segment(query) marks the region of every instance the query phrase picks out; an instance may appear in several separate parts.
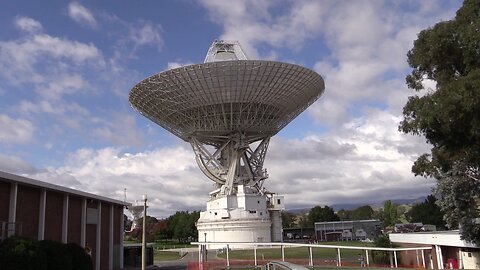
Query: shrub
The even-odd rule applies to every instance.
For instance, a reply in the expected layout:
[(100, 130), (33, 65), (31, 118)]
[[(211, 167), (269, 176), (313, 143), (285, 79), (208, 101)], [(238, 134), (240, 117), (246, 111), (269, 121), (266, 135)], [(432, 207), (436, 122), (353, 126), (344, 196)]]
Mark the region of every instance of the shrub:
[[(372, 253), (372, 257), (373, 261), (377, 264), (386, 265), (390, 265), (390, 253), (387, 251), (373, 251)], [(377, 247), (384, 247), (389, 248), (396, 247), (396, 245), (392, 244), (388, 236), (389, 235), (383, 235), (379, 237), (374, 241), (374, 245)], [(397, 256), (398, 260), (400, 260), (398, 253)]]
[(0, 270), (16, 270), (20, 269), (25, 270), (93, 270), (93, 264), (91, 258), (82, 247), (74, 243), (64, 244), (57, 242), (45, 240), (39, 241), (23, 237), (14, 236), (7, 239), (0, 243)]
[(72, 270), (93, 270), (93, 263), (91, 258), (85, 251), (82, 247), (78, 245), (73, 243), (70, 243), (65, 245), (72, 259), (72, 266), (73, 264)]
[(39, 242), (41, 249), (45, 252), (47, 259), (47, 269), (52, 270), (59, 270), (72, 269), (72, 258), (66, 249), (66, 245), (55, 241), (44, 240)]
[(0, 265), (2, 270), (15, 270), (19, 269), (30, 270), (47, 270), (47, 258), (45, 253), (41, 248), (38, 242), (29, 238), (13, 236), (6, 239), (0, 243)]

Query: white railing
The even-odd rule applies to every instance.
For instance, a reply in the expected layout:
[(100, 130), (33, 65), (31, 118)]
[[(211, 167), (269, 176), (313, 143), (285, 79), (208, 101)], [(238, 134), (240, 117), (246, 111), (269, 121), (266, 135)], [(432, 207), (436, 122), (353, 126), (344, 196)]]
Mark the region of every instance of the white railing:
[[(360, 250), (365, 251), (365, 257), (366, 261), (365, 264), (368, 268), (370, 261), (368, 251), (385, 251), (390, 253), (390, 266), (393, 268), (398, 268), (398, 259), (397, 252), (404, 251), (416, 251), (421, 250), (421, 260), (423, 268), (426, 268), (425, 259), (425, 250), (430, 250), (433, 248), (424, 246), (422, 247), (396, 248), (372, 247), (346, 246), (334, 245), (312, 244), (278, 242), (192, 242), (191, 244), (199, 246), (199, 263), (202, 263), (206, 261), (206, 248), (208, 245), (223, 246), (225, 247), (226, 255), (226, 263), (227, 267), (230, 267), (229, 251), (231, 245), (239, 246), (243, 245), (251, 247), (253, 246), (254, 256), (254, 265), (258, 267), (257, 248), (278, 246), (281, 248), (282, 262), (285, 262), (285, 247), (308, 247), (309, 251), (309, 267), (315, 266), (314, 265), (312, 248), (318, 248), (337, 249), (337, 254), (336, 263), (337, 267), (342, 267), (341, 249)], [(419, 262), (420, 258), (418, 258), (418, 252), (417, 252), (417, 262)]]

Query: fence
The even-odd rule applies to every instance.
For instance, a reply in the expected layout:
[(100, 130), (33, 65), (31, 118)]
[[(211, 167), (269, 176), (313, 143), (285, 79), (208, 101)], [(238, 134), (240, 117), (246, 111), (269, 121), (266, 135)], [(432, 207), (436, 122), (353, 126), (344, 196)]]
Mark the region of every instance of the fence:
[[(375, 266), (396, 268), (400, 267), (415, 267), (426, 268), (425, 257), (425, 250), (431, 250), (431, 247), (390, 248), (330, 245), (314, 244), (291, 243), (267, 242), (269, 243), (249, 242), (193, 242), (192, 244), (199, 246), (199, 259), (198, 263), (191, 263), (189, 269), (218, 269), (231, 268), (232, 265), (238, 266), (240, 265), (257, 267), (268, 264), (270, 260), (264, 260), (258, 253), (259, 250), (270, 247), (279, 247), (281, 251), (281, 257), (278, 261), (286, 262), (285, 251), (285, 247), (304, 247), (308, 248), (308, 257), (304, 259), (288, 259), (289, 262), (310, 267), (319, 266), (330, 266), (337, 267), (348, 266), (367, 267), (374, 266), (371, 262), (369, 251), (382, 251), (388, 254), (390, 264), (376, 265)], [(229, 255), (230, 251), (230, 244), (237, 246), (244, 246), (248, 249), (253, 249), (253, 260), (231, 260)], [(207, 245), (224, 246), (222, 250), (226, 255), (226, 260), (207, 261)], [(416, 251), (417, 261), (417, 265), (408, 266), (404, 265), (399, 265), (399, 252), (403, 251)], [(329, 260), (314, 258), (312, 250), (316, 248), (335, 249), (336, 257)], [(362, 259), (354, 260), (342, 257), (342, 250), (359, 250)]]

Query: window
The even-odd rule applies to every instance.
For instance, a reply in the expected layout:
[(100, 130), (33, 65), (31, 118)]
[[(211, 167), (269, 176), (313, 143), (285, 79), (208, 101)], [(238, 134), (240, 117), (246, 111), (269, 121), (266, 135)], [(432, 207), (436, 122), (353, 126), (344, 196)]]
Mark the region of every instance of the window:
[(277, 199), (277, 204), (281, 204), (281, 199)]

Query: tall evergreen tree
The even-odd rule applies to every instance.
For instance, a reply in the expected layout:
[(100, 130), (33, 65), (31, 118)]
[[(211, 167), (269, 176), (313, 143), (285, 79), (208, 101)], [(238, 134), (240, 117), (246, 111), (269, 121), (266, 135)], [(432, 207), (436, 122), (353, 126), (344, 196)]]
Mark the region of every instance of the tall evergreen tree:
[(388, 200), (384, 202), (383, 212), (383, 216), (382, 214), (384, 226), (393, 226), (398, 222), (398, 218), (397, 205), (392, 202), (393, 201)]
[(440, 208), (436, 203), (436, 199), (434, 195), (429, 195), (425, 201), (421, 203), (413, 205), (411, 209), (405, 214), (409, 222), (415, 223), (416, 222), (420, 222), (424, 224), (431, 224), (441, 228), (445, 227), (445, 223), (443, 219), (443, 213)]
[[(436, 190), (440, 207), (444, 212), (447, 225), (454, 229), (458, 223), (462, 225), (462, 238), (480, 244), (479, 200), (480, 190), (480, 44), (480, 0), (465, 0), (462, 7), (458, 10), (453, 20), (441, 22), (430, 28), (420, 32), (414, 46), (408, 53), (408, 62), (413, 69), (406, 79), (408, 87), (423, 93), (410, 97), (403, 110), (404, 118), (399, 127), (402, 132), (424, 136), (432, 146), (431, 153), (420, 156), (411, 169), (417, 175), (436, 178), (438, 184)], [(425, 89), (426, 79), (436, 82), (436, 89)]]

